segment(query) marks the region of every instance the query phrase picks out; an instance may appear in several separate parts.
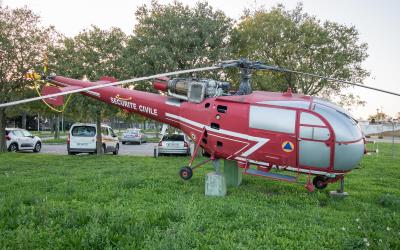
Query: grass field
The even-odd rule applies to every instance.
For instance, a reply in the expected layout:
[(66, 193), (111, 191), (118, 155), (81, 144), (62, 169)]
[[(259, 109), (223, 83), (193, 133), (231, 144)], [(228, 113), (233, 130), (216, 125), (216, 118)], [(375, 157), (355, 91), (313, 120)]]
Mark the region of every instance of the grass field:
[[(213, 168), (209, 165), (196, 171), (192, 180), (184, 182), (177, 175), (179, 167), (187, 162), (187, 158), (163, 157), (157, 158), (118, 156), (64, 156), (18, 153), (0, 155), (0, 248), (27, 249), (38, 248), (57, 249), (74, 248), (183, 249), (193, 248), (208, 249), (400, 249), (400, 158), (394, 159), (385, 155), (365, 157), (360, 167), (346, 177), (346, 190), (351, 195), (342, 201), (329, 198), (328, 192), (337, 188), (339, 184), (331, 184), (326, 190), (308, 194), (303, 185), (285, 183), (267, 180), (257, 177), (245, 176), (242, 185), (237, 188), (230, 188), (228, 196), (221, 198), (204, 197), (204, 175)], [(388, 145), (380, 145), (381, 152), (390, 152)]]

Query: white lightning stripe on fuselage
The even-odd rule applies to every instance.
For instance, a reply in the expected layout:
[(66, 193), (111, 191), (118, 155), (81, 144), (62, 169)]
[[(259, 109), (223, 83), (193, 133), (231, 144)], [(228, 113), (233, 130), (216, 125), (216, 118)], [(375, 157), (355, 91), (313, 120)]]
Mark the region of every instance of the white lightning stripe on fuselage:
[(251, 136), (246, 134), (239, 133), (227, 130), (221, 129), (215, 129), (210, 127), (210, 126), (193, 121), (183, 117), (168, 113), (166, 113), (166, 117), (167, 116), (186, 123), (199, 128), (203, 128), (205, 127), (206, 129), (215, 133), (227, 135), (243, 139), (257, 142), (255, 145), (243, 153), (242, 154), (241, 156), (247, 157), (248, 156), (261, 147), (269, 141), (269, 139), (265, 138)]

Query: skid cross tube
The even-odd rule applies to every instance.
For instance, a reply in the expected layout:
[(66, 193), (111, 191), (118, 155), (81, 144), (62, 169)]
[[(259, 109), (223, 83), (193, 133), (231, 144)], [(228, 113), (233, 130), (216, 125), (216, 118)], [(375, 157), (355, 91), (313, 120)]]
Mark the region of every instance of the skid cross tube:
[(205, 164), (210, 161), (212, 160), (209, 158), (197, 164), (192, 167), (189, 167), (193, 170)]

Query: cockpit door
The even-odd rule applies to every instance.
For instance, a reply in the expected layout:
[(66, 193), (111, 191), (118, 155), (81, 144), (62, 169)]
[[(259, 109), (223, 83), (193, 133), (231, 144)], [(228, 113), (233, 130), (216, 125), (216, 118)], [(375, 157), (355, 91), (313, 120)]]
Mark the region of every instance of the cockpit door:
[(298, 160), (300, 167), (305, 167), (325, 169), (329, 168), (331, 164), (331, 159), (332, 143), (331, 139), (332, 137), (331, 132), (329, 128), (320, 118), (313, 114), (304, 111), (300, 113), (299, 130), (298, 131), (299, 145)]

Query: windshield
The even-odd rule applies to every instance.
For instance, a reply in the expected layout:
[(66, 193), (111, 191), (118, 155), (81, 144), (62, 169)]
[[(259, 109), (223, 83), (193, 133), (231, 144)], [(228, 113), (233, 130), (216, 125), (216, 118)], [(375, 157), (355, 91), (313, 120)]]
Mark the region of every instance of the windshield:
[(353, 117), (348, 111), (341, 107), (331, 102), (320, 98), (314, 97), (314, 103), (317, 103), (326, 106), (335, 110), (342, 115), (353, 121), (354, 123), (358, 123), (359, 122), (355, 119)]
[(313, 110), (323, 116), (329, 123), (332, 127), (334, 131), (336, 137), (336, 141), (342, 142), (358, 140), (363, 137), (360, 129), (357, 123), (355, 123), (353, 119), (345, 113), (325, 105), (315, 104)]
[(165, 141), (184, 141), (184, 135), (174, 134), (172, 135), (165, 135), (162, 140)]
[(139, 132), (139, 130), (128, 130), (124, 133), (127, 134), (138, 134)]
[(89, 126), (76, 126), (72, 129), (71, 134), (73, 136), (87, 137), (91, 137), (95, 136), (96, 132), (96, 131), (95, 127)]

